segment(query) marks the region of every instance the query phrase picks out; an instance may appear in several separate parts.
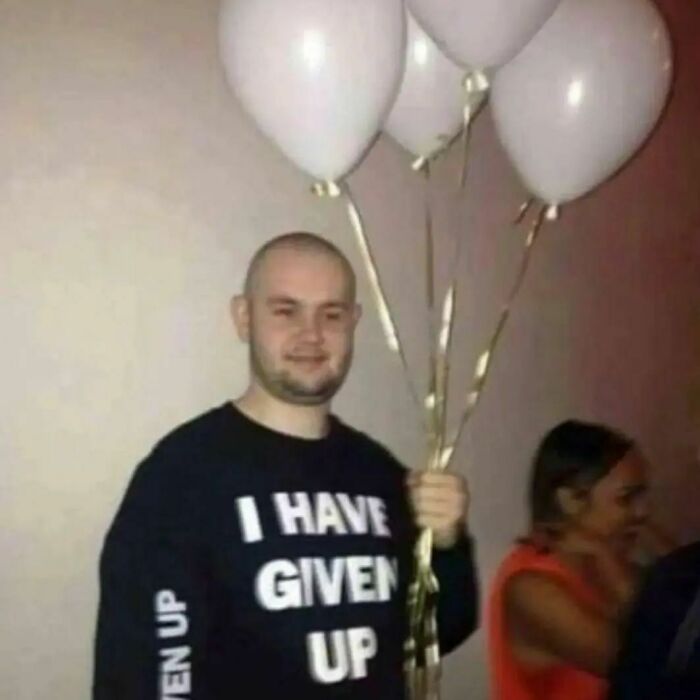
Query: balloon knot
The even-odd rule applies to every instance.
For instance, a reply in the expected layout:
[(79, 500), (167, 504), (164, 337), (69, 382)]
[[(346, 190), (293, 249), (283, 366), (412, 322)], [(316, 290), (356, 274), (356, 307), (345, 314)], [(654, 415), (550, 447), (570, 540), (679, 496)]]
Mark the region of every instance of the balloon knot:
[(341, 194), (341, 188), (335, 181), (320, 181), (313, 184), (311, 190), (316, 196), (323, 197), (338, 198)]

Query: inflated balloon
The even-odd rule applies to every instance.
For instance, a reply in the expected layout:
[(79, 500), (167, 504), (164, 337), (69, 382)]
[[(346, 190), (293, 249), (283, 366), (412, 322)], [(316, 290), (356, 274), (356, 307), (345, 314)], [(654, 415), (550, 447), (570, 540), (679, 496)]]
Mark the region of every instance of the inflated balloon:
[(504, 64), (520, 51), (553, 13), (560, 0), (406, 0), (410, 11), (443, 51), (461, 65), (483, 70)]
[(533, 194), (550, 203), (562, 203), (580, 196), (592, 189), (618, 170), (642, 144), (659, 118), (668, 95), (672, 76), (671, 45), (666, 24), (651, 0), (563, 0), (556, 12), (528, 46), (510, 63), (498, 71), (492, 82), (491, 102), (497, 130), (501, 140), (523, 180)]
[(429, 157), (442, 149), (458, 134), (464, 123), (464, 110), (470, 98), (472, 112), (476, 111), (483, 98), (483, 93), (469, 96), (463, 85), (465, 71), (445, 56), (409, 13), (405, 69), (399, 93), (383, 129), (414, 156)]
[(299, 167), (317, 179), (331, 181), (339, 179), (357, 164), (380, 129), (393, 103), (401, 81), (405, 51), (406, 18), (402, 0), (230, 0), (223, 0), (220, 18), (220, 51), (228, 81), (242, 104), (265, 134)]

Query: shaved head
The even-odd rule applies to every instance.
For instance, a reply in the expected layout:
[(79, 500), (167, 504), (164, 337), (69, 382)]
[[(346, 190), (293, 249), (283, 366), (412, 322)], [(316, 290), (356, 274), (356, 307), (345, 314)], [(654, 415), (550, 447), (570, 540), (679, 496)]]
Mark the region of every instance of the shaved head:
[(232, 306), (233, 317), (240, 338), (248, 343), (252, 381), (257, 391), (289, 405), (317, 406), (328, 403), (344, 381), (352, 359), (354, 330), (362, 312), (355, 300), (355, 275), (345, 255), (330, 242), (314, 234), (303, 232), (291, 232), (274, 238), (258, 250), (251, 261), (246, 275), (244, 292), (233, 299)]
[(296, 251), (304, 253), (315, 253), (332, 257), (340, 263), (344, 271), (349, 288), (349, 298), (355, 300), (356, 282), (354, 272), (346, 256), (334, 244), (318, 235), (307, 232), (289, 232), (278, 236), (268, 241), (254, 254), (247, 271), (244, 284), (244, 295), (250, 298), (255, 290), (258, 280), (260, 271), (270, 253), (281, 249)]

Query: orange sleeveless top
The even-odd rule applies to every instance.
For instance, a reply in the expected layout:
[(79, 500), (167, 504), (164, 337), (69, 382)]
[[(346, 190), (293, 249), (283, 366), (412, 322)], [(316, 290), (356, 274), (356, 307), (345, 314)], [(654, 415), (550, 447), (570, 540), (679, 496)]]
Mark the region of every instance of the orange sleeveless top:
[(488, 610), (489, 662), (493, 700), (602, 700), (607, 695), (607, 683), (598, 677), (566, 664), (557, 664), (545, 669), (534, 671), (522, 667), (511, 652), (505, 619), (504, 588), (508, 580), (517, 573), (528, 571), (545, 573), (561, 584), (575, 598), (583, 604), (599, 608), (602, 603), (599, 593), (575, 572), (564, 565), (549, 553), (542, 553), (530, 545), (524, 544), (515, 548), (503, 562), (493, 583)]

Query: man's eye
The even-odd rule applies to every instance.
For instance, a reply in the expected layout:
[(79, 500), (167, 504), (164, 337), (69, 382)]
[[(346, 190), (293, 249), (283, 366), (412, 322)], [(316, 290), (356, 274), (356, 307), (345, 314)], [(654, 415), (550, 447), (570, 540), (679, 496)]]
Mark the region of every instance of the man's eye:
[(293, 311), (291, 308), (283, 307), (273, 309), (273, 315), (280, 317), (292, 317)]
[(328, 311), (330, 312), (326, 312), (325, 316), (326, 320), (333, 321), (338, 321), (342, 320), (343, 316), (341, 312), (337, 311)]

